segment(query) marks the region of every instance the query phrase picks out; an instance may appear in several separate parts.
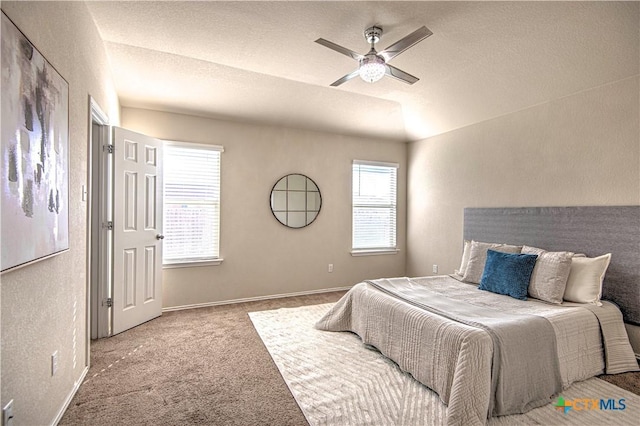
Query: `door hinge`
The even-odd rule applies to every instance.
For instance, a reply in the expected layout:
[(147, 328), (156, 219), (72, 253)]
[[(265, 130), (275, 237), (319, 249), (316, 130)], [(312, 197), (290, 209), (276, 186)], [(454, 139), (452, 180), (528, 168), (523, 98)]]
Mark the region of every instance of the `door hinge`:
[(112, 230), (114, 229), (114, 225), (113, 221), (109, 221), (104, 224), (104, 228), (106, 228), (108, 230)]
[(104, 306), (109, 307), (113, 307), (113, 299), (111, 298), (106, 298), (103, 304)]
[(104, 149), (107, 153), (112, 154), (114, 153), (115, 148), (113, 144), (106, 144), (105, 146), (104, 144)]

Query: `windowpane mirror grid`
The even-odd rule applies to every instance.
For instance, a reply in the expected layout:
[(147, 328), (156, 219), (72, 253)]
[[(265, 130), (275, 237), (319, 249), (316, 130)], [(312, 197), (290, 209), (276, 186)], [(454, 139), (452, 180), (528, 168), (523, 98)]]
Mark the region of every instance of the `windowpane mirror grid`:
[(283, 177), (273, 186), (270, 198), (270, 204), (273, 215), (279, 222), (288, 227), (293, 228), (302, 228), (312, 223), (317, 217), (321, 207), (321, 195), (319, 189), (313, 180), (304, 175), (298, 174), (291, 174)]
[(352, 249), (357, 250), (375, 250), (396, 249), (397, 186), (397, 164), (382, 164), (356, 161), (353, 162), (352, 175), (352, 224), (353, 228), (352, 241)]
[(307, 217), (306, 219), (307, 223), (310, 223), (314, 221), (318, 214), (318, 212), (316, 211), (306, 212)]
[(306, 191), (308, 178), (305, 176), (298, 174), (293, 174), (288, 176), (287, 185), (287, 189), (291, 191)]
[(164, 219), (163, 264), (172, 264), (215, 260), (219, 258), (220, 185), (220, 166), (221, 148), (202, 145), (181, 143), (167, 143), (164, 150)]
[(302, 190), (303, 191), (293, 190), (288, 190), (287, 195), (287, 209), (290, 213), (292, 211), (305, 212), (306, 210), (306, 191)]
[(307, 204), (306, 211), (311, 212), (318, 212), (320, 209), (321, 200), (319, 192), (307, 192)]
[(306, 226), (306, 212), (295, 212), (289, 211), (287, 214), (287, 226), (294, 228), (300, 228)]
[(285, 211), (286, 213), (287, 207), (287, 194), (286, 190), (281, 191), (279, 190), (274, 190), (272, 196), (272, 209), (275, 211)]

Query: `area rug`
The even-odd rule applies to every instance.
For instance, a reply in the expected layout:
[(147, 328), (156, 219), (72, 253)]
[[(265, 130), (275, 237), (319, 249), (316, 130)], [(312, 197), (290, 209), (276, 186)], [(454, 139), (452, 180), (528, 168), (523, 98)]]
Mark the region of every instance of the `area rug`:
[[(367, 348), (356, 334), (345, 332), (329, 332), (316, 330), (313, 325), (333, 304), (326, 304), (249, 313), (251, 320), (310, 425), (416, 425), (433, 426), (446, 424), (446, 407), (435, 393), (399, 369), (397, 365), (372, 348)], [(521, 415), (493, 418), (487, 423), (491, 426), (516, 425), (636, 425), (640, 414), (640, 397), (597, 378), (575, 384), (561, 393), (560, 397), (553, 403)], [(563, 408), (569, 403), (574, 403), (574, 408)]]

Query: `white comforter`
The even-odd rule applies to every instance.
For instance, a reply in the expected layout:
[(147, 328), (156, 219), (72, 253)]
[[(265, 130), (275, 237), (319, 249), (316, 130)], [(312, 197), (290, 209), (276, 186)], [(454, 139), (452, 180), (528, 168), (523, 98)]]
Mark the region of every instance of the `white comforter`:
[[(491, 393), (493, 342), (485, 330), (453, 321), (396, 298), (365, 283), (360, 283), (351, 289), (317, 324), (317, 328), (332, 331), (352, 331), (358, 334), (365, 344), (373, 345), (421, 382), (437, 392), (444, 403), (448, 405), (447, 420), (448, 425), (485, 424), (488, 416)], [(479, 290), (475, 286), (463, 283), (447, 276), (410, 279), (414, 283), (426, 286), (432, 291), (479, 306), (544, 317), (552, 324), (556, 337), (559, 366), (564, 389), (574, 382), (606, 372), (610, 374), (639, 369), (625, 331), (621, 314), (615, 305), (606, 302), (601, 306), (571, 304), (553, 305), (531, 299), (524, 301)]]

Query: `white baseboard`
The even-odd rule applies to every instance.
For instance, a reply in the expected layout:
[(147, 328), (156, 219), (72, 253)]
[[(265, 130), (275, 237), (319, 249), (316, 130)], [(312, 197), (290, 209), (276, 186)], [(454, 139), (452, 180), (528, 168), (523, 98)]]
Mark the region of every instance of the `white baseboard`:
[(351, 285), (347, 287), (341, 287), (324, 289), (307, 291), (291, 293), (271, 295), (237, 299), (222, 301), (210, 302), (186, 305), (167, 307), (162, 308), (162, 312), (166, 312), (207, 307), (231, 304), (266, 300), (307, 295), (325, 293), (337, 291), (343, 291), (351, 289)]
[(89, 370), (87, 365), (83, 370), (78, 380), (74, 383), (74, 387), (68, 395), (53, 421), (52, 426), (57, 425), (61, 420), (63, 416), (70, 404), (73, 398), (79, 389), (80, 386), (83, 382)]

